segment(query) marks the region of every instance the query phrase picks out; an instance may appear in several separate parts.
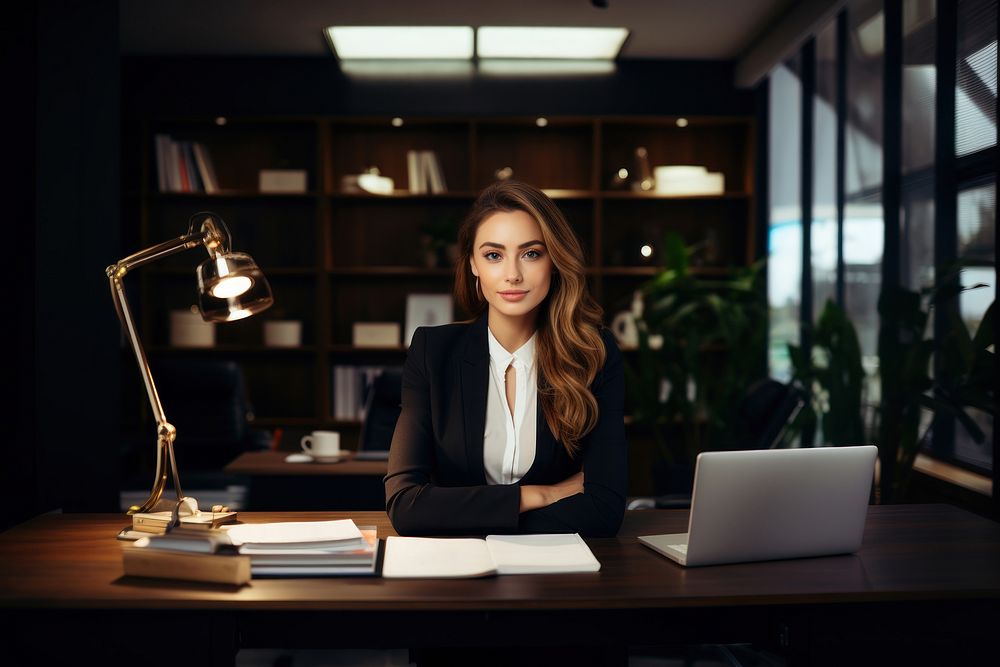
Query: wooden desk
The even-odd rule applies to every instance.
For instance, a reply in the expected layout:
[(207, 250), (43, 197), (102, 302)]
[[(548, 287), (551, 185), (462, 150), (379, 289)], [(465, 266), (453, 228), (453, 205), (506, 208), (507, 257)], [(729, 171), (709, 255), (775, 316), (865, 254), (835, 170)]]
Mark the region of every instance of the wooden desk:
[(250, 480), (247, 507), (248, 511), (377, 511), (385, 508), (383, 479), (387, 471), (387, 461), (357, 460), (349, 459), (336, 463), (286, 463), (285, 458), (292, 452), (280, 451), (244, 452), (223, 469), (228, 474), (247, 476)]
[[(490, 645), (515, 636), (522, 645), (631, 646), (707, 642), (758, 642), (782, 649), (793, 664), (860, 664), (858, 656), (886, 655), (887, 664), (921, 664), (926, 657), (950, 665), (992, 654), (995, 631), (1000, 625), (1000, 525), (946, 505), (870, 507), (863, 549), (855, 555), (684, 569), (637, 543), (636, 535), (686, 530), (686, 511), (630, 511), (618, 538), (587, 540), (603, 568), (596, 574), (510, 576), (462, 580), (385, 580), (380, 578), (258, 579), (243, 588), (122, 577), (119, 545), (113, 536), (125, 522), (119, 515), (44, 515), (0, 534), (0, 629), (7, 655), (56, 658), (93, 652), (102, 665), (129, 659), (231, 663), (237, 647), (265, 647)], [(245, 522), (347, 518), (378, 526), (380, 538), (394, 533), (384, 513), (241, 513)]]

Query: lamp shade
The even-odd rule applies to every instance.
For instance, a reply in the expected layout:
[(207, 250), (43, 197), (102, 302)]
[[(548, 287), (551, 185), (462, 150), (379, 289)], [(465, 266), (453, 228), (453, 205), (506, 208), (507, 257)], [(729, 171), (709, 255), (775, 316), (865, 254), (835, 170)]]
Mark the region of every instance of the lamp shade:
[(244, 253), (221, 253), (203, 262), (197, 267), (199, 306), (203, 320), (215, 322), (235, 321), (263, 311), (273, 304), (273, 296), (269, 285), (263, 273), (252, 258)]

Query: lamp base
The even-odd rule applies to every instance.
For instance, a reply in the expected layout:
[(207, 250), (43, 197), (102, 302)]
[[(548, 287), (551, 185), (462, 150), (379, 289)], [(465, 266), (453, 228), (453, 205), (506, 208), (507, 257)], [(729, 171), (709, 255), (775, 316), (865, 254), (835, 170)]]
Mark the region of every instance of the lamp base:
[(182, 517), (187, 516), (192, 516), (200, 514), (200, 510), (196, 498), (186, 496), (178, 500), (161, 498), (154, 507), (153, 511), (173, 511), (175, 505), (178, 509), (178, 516)]
[(214, 529), (224, 524), (237, 522), (237, 513), (221, 505), (213, 506), (211, 511), (200, 511), (194, 498), (186, 497), (178, 501), (166, 501), (161, 499), (150, 512), (137, 512), (132, 514), (132, 532), (163, 534), (177, 527), (205, 529)]
[(200, 514), (200, 510), (196, 499), (191, 497), (185, 497), (179, 500), (164, 498), (161, 497), (149, 510), (142, 510), (142, 508), (134, 505), (130, 507), (127, 513), (131, 515), (141, 512), (172, 512), (176, 506), (178, 510), (178, 516), (194, 516)]

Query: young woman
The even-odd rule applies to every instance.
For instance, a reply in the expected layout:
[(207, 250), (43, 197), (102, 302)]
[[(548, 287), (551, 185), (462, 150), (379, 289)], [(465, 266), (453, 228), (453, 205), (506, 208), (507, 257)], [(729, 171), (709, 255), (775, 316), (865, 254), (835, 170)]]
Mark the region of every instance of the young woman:
[(402, 378), (402, 411), (394, 432), (385, 482), (387, 511), (395, 529), (402, 535), (577, 532), (585, 536), (614, 536), (624, 515), (627, 474), (627, 452), (623, 422), (624, 381), (621, 355), (611, 332), (601, 326), (601, 309), (587, 293), (581, 245), (555, 204), (537, 188), (515, 181), (499, 181), (483, 190), (459, 231), (460, 258), (456, 270), (455, 295), (460, 305), (478, 317), (468, 322), (417, 329), (411, 342)]

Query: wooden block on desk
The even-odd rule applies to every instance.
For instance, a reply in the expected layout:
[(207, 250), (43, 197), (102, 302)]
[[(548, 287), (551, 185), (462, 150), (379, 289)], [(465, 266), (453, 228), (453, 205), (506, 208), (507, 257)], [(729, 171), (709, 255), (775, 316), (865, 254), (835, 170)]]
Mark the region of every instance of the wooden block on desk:
[(124, 573), (129, 576), (163, 578), (235, 585), (241, 585), (249, 582), (251, 578), (250, 558), (246, 556), (224, 553), (204, 554), (165, 550), (133, 545), (123, 545), (122, 550)]

